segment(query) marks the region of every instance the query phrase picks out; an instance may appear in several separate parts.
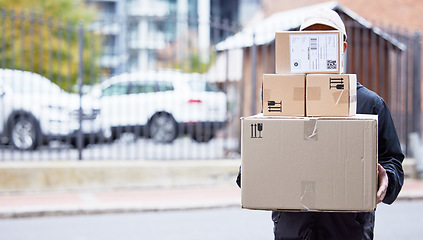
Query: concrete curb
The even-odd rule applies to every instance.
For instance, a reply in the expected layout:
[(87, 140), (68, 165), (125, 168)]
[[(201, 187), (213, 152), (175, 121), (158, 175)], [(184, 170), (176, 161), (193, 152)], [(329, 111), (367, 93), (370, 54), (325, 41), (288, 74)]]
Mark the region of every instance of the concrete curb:
[(405, 194), (401, 194), (398, 196), (396, 201), (406, 201), (419, 200), (423, 200), (423, 193), (409, 193)]
[[(104, 189), (108, 190), (112, 189), (133, 188), (161, 188), (195, 186), (210, 186), (222, 184), (234, 184), (241, 161), (240, 159), (224, 159), (220, 160), (162, 160), (118, 161), (114, 160), (90, 161), (57, 161), (35, 162), (0, 162), (0, 194), (9, 193), (20, 193), (50, 191), (80, 191)], [(403, 164), (406, 178), (415, 178), (415, 164), (414, 159), (405, 159)]]
[(238, 159), (229, 159), (225, 160), (194, 160), (164, 161), (69, 161), (29, 162), (0, 162), (0, 193), (6, 193), (15, 192), (20, 193), (46, 191), (74, 191), (100, 189), (133, 188), (153, 188), (174, 187), (212, 185), (221, 184), (227, 182), (233, 183), (238, 171), (241, 161)]
[(155, 206), (133, 205), (105, 205), (100, 207), (98, 206), (64, 206), (60, 208), (48, 207), (36, 209), (32, 208), (15, 210), (11, 209), (2, 211), (0, 209), (0, 219), (17, 218), (39, 217), (58, 216), (88, 215), (95, 214), (107, 214), (126, 213), (147, 212), (170, 211), (181, 211), (205, 209), (209, 209), (230, 208), (237, 207), (241, 208), (240, 203), (235, 201), (230, 202), (212, 203), (204, 203), (180, 205), (168, 206)]

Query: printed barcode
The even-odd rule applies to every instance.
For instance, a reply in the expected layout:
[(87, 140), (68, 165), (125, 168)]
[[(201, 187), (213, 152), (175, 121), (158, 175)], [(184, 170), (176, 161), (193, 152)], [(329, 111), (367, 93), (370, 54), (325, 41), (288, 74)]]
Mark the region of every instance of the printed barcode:
[(310, 38), (310, 49), (313, 50), (317, 50), (317, 38)]
[(327, 60), (327, 69), (337, 69), (337, 61), (335, 60)]

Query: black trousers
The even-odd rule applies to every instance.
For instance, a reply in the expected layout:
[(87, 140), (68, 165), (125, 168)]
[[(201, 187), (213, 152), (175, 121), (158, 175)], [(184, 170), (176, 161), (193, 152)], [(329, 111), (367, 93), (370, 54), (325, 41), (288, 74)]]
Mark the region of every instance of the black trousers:
[(272, 219), (274, 223), (274, 232), (275, 240), (342, 240), (368, 240), (373, 239), (375, 212), (351, 213), (337, 213), (315, 212), (280, 212), (274, 211), (272, 214)]

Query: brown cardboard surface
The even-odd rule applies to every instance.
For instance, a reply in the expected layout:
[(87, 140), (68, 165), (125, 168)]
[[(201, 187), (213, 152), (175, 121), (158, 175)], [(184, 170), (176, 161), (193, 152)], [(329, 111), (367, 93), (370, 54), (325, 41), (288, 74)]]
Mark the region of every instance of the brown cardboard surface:
[(357, 102), (356, 99), (357, 79), (355, 74), (306, 74), (306, 116), (352, 116), (356, 114), (356, 106)]
[(247, 209), (291, 211), (340, 211), (345, 212), (374, 211), (376, 207), (377, 167), (377, 115), (357, 115), (353, 117), (324, 118), (292, 117), (265, 117), (261, 115), (248, 117), (242, 119), (242, 142), (241, 147), (242, 169), (242, 207)]
[(340, 31), (284, 31), (282, 32), (276, 32), (275, 39), (275, 68), (277, 74), (302, 73), (342, 73), (343, 67), (343, 59), (342, 55), (343, 49), (343, 44)]
[(263, 74), (263, 116), (305, 116), (305, 74)]

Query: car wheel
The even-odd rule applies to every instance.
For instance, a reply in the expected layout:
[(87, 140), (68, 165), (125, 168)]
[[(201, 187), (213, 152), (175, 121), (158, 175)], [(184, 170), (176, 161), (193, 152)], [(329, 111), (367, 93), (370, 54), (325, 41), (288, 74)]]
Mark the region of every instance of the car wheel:
[(113, 133), (111, 128), (109, 127), (107, 128), (103, 128), (101, 135), (101, 140), (104, 142), (111, 142), (113, 139)]
[(15, 148), (22, 150), (32, 150), (36, 148), (38, 144), (37, 140), (40, 134), (37, 128), (37, 124), (35, 120), (31, 118), (23, 117), (18, 117), (14, 123), (11, 130), (11, 141)]
[(202, 143), (206, 143), (210, 141), (214, 136), (214, 134), (210, 132), (203, 132), (199, 133), (195, 133), (192, 135), (192, 139), (196, 141), (197, 142)]
[(136, 134), (131, 132), (122, 132), (119, 137), (118, 139), (123, 142), (129, 143), (134, 142), (136, 142), (137, 138)]
[[(78, 139), (72, 139), (70, 143), (72, 147), (72, 148), (77, 149), (78, 149)], [(83, 139), (82, 142), (82, 149), (85, 149), (90, 143), (88, 139)]]
[(177, 138), (177, 124), (173, 117), (170, 114), (166, 113), (156, 113), (151, 119), (149, 123), (149, 134), (152, 139), (157, 142), (162, 143), (170, 143)]

